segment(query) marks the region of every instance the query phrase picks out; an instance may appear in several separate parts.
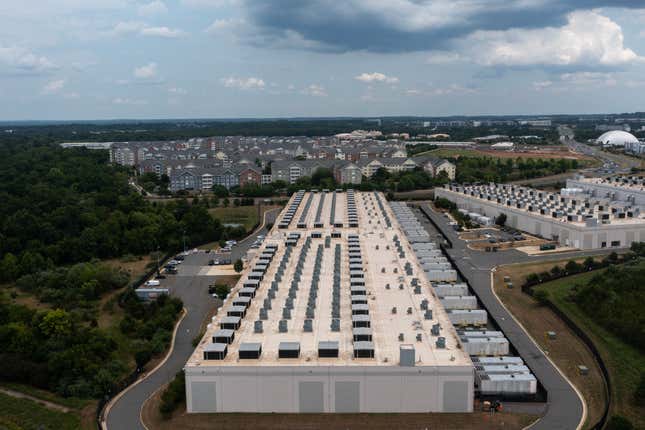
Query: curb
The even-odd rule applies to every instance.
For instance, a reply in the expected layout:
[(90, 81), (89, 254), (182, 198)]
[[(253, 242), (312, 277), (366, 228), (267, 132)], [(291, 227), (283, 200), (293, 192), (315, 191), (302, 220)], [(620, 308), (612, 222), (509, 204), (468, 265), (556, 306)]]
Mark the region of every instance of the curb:
[[(523, 331), (526, 335), (542, 353), (544, 356), (573, 389), (581, 402), (583, 411), (581, 419), (576, 428), (576, 430), (581, 430), (586, 422), (587, 416), (587, 405), (579, 390), (551, 359), (549, 355), (545, 353), (541, 346), (537, 343), (533, 337), (521, 323), (508, 309), (495, 292), (493, 279), (494, 277), (494, 273), (498, 266), (494, 266), (490, 272), (490, 285), (491, 291), (497, 300)], [(539, 422), (541, 420), (538, 419), (524, 429), (529, 429)]]
[(143, 377), (138, 379), (132, 384), (112, 398), (105, 408), (103, 414), (103, 418), (100, 423), (102, 430), (108, 430), (107, 423), (107, 418), (112, 407), (117, 401), (131, 389), (133, 388), (141, 382), (145, 380), (151, 375), (157, 371), (160, 367), (164, 365), (171, 355), (174, 349), (174, 347), (176, 336), (179, 326), (188, 312), (186, 308), (183, 308), (181, 317), (177, 322), (174, 328), (170, 346), (166, 355), (158, 364)]

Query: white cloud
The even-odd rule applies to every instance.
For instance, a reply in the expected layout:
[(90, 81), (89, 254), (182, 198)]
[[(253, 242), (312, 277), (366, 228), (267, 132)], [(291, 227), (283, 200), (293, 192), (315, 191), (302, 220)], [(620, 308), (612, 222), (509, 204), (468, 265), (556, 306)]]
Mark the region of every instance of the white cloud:
[(390, 76), (377, 72), (372, 73), (363, 73), (355, 77), (355, 79), (366, 83), (379, 82), (392, 83), (396, 83), (400, 80), (396, 77)]
[(265, 88), (266, 84), (262, 79), (254, 77), (243, 78), (233, 77), (228, 77), (220, 80), (223, 85), (228, 88), (238, 88), (244, 90), (258, 89), (260, 90)]
[(169, 93), (177, 95), (186, 95), (187, 93), (187, 91), (185, 89), (177, 87), (172, 87), (168, 89), (168, 91)]
[(0, 67), (4, 66), (8, 68), (13, 72), (34, 73), (44, 73), (55, 69), (58, 67), (45, 56), (39, 56), (28, 50), (17, 46), (4, 46), (0, 45)]
[(133, 34), (138, 34), (144, 36), (172, 38), (176, 38), (181, 36), (185, 33), (182, 30), (170, 28), (165, 26), (154, 27), (142, 22), (136, 21), (123, 21), (125, 22), (120, 22), (115, 25), (112, 30), (105, 33), (109, 36), (114, 36), (118, 37)]
[(135, 68), (133, 72), (134, 77), (140, 79), (151, 79), (156, 77), (158, 69), (157, 68), (157, 63), (151, 62), (146, 65), (139, 67)]
[(533, 89), (537, 91), (539, 91), (547, 88), (552, 86), (553, 82), (549, 80), (544, 80), (546, 81), (537, 81), (532, 83)]
[(68, 99), (79, 99), (81, 95), (76, 92), (70, 92), (68, 93), (63, 94), (63, 98)]
[(114, 99), (113, 98), (112, 103), (116, 105), (145, 105), (148, 103), (146, 100), (136, 99), (124, 98), (118, 97)]
[(216, 19), (205, 31), (208, 33), (212, 34), (220, 32), (233, 31), (241, 26), (245, 24), (245, 21), (241, 19)]
[(181, 4), (185, 6), (201, 8), (220, 8), (220, 7), (236, 5), (238, 2), (238, 0), (181, 0)]
[(52, 94), (57, 93), (61, 90), (62, 90), (65, 85), (66, 81), (63, 79), (56, 79), (58, 80), (53, 80), (49, 82), (43, 87), (42, 92), (44, 94)]
[(326, 91), (325, 90), (321, 85), (316, 84), (312, 84), (304, 88), (301, 92), (301, 94), (317, 97), (326, 97), (327, 95)]
[(439, 65), (448, 64), (457, 62), (462, 59), (461, 55), (456, 52), (448, 51), (432, 51), (426, 59), (426, 64)]
[(183, 35), (182, 31), (178, 29), (172, 29), (165, 26), (160, 27), (149, 27), (143, 28), (140, 32), (141, 35), (146, 36), (152, 36), (168, 38), (175, 38), (179, 37)]
[(575, 73), (565, 73), (560, 76), (560, 80), (566, 83), (576, 85), (590, 85), (599, 86), (597, 85), (614, 86), (618, 83), (613, 73), (589, 72), (577, 72)]
[(522, 66), (543, 65), (568, 66), (584, 65), (589, 66), (619, 66), (642, 59), (632, 50), (624, 46), (624, 40), (621, 27), (610, 19), (594, 11), (576, 11), (568, 15), (568, 23), (561, 28), (525, 29), (513, 29), (505, 31), (477, 31), (465, 42), (475, 60), (484, 65)]
[(159, 0), (155, 0), (149, 3), (140, 5), (138, 8), (138, 14), (141, 16), (147, 17), (164, 14), (168, 12), (168, 9), (164, 2)]

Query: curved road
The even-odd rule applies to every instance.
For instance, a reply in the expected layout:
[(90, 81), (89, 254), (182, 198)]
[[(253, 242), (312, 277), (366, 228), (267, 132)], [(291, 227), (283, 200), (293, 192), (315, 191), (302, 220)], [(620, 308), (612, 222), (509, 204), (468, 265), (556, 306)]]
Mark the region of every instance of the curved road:
[(498, 265), (523, 262), (542, 261), (606, 254), (616, 249), (588, 251), (580, 251), (532, 257), (515, 250), (511, 250), (494, 253), (488, 253), (470, 250), (448, 223), (446, 218), (433, 211), (428, 205), (422, 205), (422, 211), (438, 225), (442, 234), (452, 241), (453, 247), (446, 250), (455, 263), (490, 315), (495, 321), (547, 391), (548, 398), (546, 412), (530, 429), (551, 430), (557, 429), (568, 430), (579, 428), (584, 417), (584, 404), (576, 391), (549, 360), (502, 304), (492, 290), (491, 279), (491, 270)]
[[(170, 287), (172, 294), (182, 299), (187, 313), (177, 329), (174, 347), (165, 363), (156, 371), (128, 390), (117, 400), (113, 403), (105, 418), (105, 424), (109, 430), (136, 429), (141, 430), (145, 429), (140, 421), (140, 411), (143, 404), (157, 389), (171, 380), (184, 366), (194, 349), (192, 342), (193, 338), (199, 333), (201, 325), (208, 314), (216, 308), (216, 302), (207, 293), (207, 286), (213, 283), (216, 277), (199, 275), (200, 270), (207, 265), (210, 255), (203, 252), (187, 255), (183, 263), (179, 266), (178, 274), (168, 277), (164, 283)], [(266, 212), (263, 227), (251, 235), (266, 234), (266, 229), (264, 225), (268, 222), (274, 222), (279, 209), (273, 209)], [(233, 253), (238, 256), (243, 255), (250, 246), (253, 241), (247, 238), (234, 247)]]

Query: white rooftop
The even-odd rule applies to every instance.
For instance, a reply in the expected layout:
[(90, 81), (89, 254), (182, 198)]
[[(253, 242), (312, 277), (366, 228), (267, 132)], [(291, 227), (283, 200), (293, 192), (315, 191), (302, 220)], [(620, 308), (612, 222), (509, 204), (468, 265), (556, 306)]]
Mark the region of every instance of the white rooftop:
[[(229, 312), (257, 258), (249, 262), (239, 281), (188, 361), (187, 366), (398, 366), (400, 346), (408, 344), (414, 345), (416, 366), (463, 365), (472, 363), (467, 354), (460, 348), (457, 334), (420, 266), (413, 251), (383, 195), (378, 194), (387, 214), (382, 212), (376, 198), (376, 193), (354, 192), (359, 228), (338, 228), (330, 226), (332, 197), (332, 192), (326, 194), (320, 216), (323, 227), (313, 228), (322, 193), (315, 193), (308, 211), (304, 216), (307, 228), (296, 228), (310, 193), (305, 194), (288, 228), (279, 229), (276, 225), (267, 235), (264, 246), (277, 243), (278, 248), (235, 335), (224, 360), (205, 360), (203, 352), (212, 342), (212, 337), (220, 328), (220, 323)], [(358, 234), (363, 266), (363, 278), (351, 278), (364, 281), (371, 332), (371, 339), (361, 338), (354, 342), (354, 334), (368, 335), (370, 330), (354, 330), (353, 323), (348, 250), (348, 235)], [(291, 253), (266, 319), (262, 321), (262, 332), (255, 332), (255, 322), (260, 320), (260, 313), (287, 248), (285, 244), (287, 234), (299, 231), (301, 236)], [(279, 325), (284, 316), (283, 310), (304, 244), (312, 232), (322, 232), (321, 238), (312, 238), (305, 258), (298, 288), (286, 332), (279, 332)], [(332, 297), (336, 246), (340, 244), (340, 331), (332, 331)], [(304, 329), (316, 258), (320, 248), (322, 255), (314, 318), (311, 319), (312, 328), (310, 332)], [(242, 343), (261, 343), (261, 353), (259, 359), (239, 359), (239, 348)], [(280, 343), (299, 342), (300, 349), (299, 358), (278, 358)], [(346, 221), (348, 192), (336, 193), (336, 221)], [(338, 357), (328, 358), (318, 357), (319, 342), (338, 342)], [(436, 348), (437, 336), (430, 334), (433, 324), (441, 324), (440, 336), (445, 338), (446, 348)], [(373, 358), (355, 358), (354, 349), (369, 350), (373, 347)], [(425, 319), (425, 310), (420, 307), (424, 298), (432, 312), (432, 319)], [(394, 243), (395, 235), (400, 241), (406, 256), (401, 259)], [(422, 293), (416, 295), (411, 284), (413, 278), (418, 278)], [(405, 266), (408, 261), (412, 265), (413, 275), (406, 274)], [(354, 306), (355, 312), (364, 312), (364, 306)], [(341, 238), (328, 238), (333, 233), (340, 233)], [(365, 319), (364, 314), (356, 314), (354, 319)], [(386, 227), (386, 215), (393, 227)]]

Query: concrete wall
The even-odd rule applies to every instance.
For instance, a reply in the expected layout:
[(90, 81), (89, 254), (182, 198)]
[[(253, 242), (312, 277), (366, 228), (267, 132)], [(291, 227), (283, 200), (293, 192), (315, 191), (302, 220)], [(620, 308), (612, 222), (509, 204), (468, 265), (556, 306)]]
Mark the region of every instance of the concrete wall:
[(435, 197), (443, 197), (455, 203), (459, 207), (491, 217), (495, 217), (502, 213), (507, 214), (507, 225), (520, 230), (549, 239), (557, 236), (560, 245), (569, 246), (580, 249), (596, 249), (601, 248), (604, 241), (607, 248), (611, 247), (611, 242), (620, 241), (620, 247), (629, 247), (633, 241), (645, 241), (645, 224), (620, 225), (616, 224), (599, 225), (595, 227), (576, 226), (542, 216), (538, 214), (534, 215), (512, 207), (502, 206), (492, 202), (482, 200), (438, 187), (435, 191)]
[(373, 366), (369, 367), (351, 366), (310, 367), (306, 366), (221, 366), (186, 367), (186, 391), (188, 412), (281, 412), (285, 413), (342, 412), (473, 412), (474, 373), (472, 365), (459, 366), (408, 367), (392, 366)]

